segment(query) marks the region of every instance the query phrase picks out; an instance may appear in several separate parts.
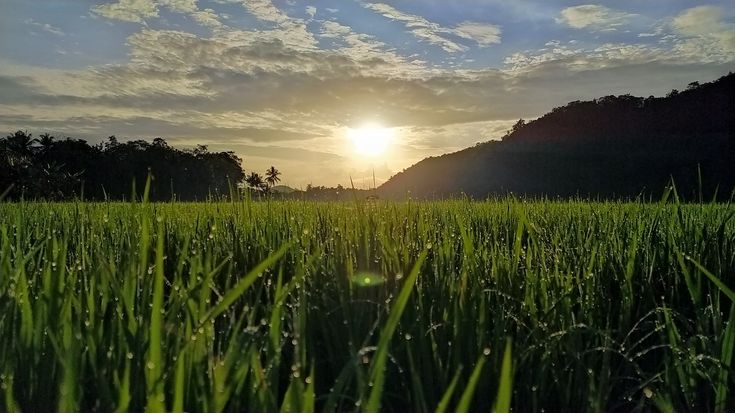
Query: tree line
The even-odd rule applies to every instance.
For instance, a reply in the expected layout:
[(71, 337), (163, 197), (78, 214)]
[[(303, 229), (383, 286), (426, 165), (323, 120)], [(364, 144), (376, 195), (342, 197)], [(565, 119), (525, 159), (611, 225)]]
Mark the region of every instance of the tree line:
[(140, 199), (143, 195), (145, 185), (150, 176), (148, 198), (154, 201), (182, 200), (189, 201), (226, 197), (248, 185), (256, 193), (267, 193), (280, 179), (280, 172), (272, 166), (263, 177), (253, 172), (248, 180), (242, 166), (242, 159), (232, 151), (212, 152), (204, 145), (199, 145), (192, 149), (178, 149), (171, 146), (163, 138), (157, 138), (150, 142), (143, 140), (120, 141), (113, 135), (100, 144), (90, 145), (86, 140), (70, 138), (57, 139), (49, 134), (43, 134), (36, 138), (26, 131), (21, 130), (0, 139), (0, 193), (9, 200), (26, 199), (63, 200), (73, 199), (98, 200), (113, 200)]

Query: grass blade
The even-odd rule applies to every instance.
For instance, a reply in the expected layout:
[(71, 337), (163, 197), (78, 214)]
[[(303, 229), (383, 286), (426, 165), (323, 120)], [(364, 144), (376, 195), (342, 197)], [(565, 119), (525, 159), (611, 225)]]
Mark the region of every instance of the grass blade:
[(164, 272), (164, 237), (163, 222), (158, 222), (155, 258), (155, 267), (149, 338), (149, 345), (146, 369), (147, 397), (147, 412), (166, 412), (164, 384), (162, 377), (162, 367), (164, 363), (162, 352), (162, 316), (164, 311), (163, 306)]
[(501, 369), (500, 381), (493, 411), (499, 413), (508, 413), (510, 410), (512, 398), (513, 366), (512, 368), (512, 343), (510, 338), (507, 338)]
[(735, 302), (735, 292), (725, 285), (719, 278), (714, 275), (698, 262), (691, 257), (687, 256), (686, 258), (690, 261), (716, 285), (720, 290), (723, 293), (732, 301)]
[(727, 323), (722, 342), (720, 360), (722, 364), (715, 390), (716, 397), (715, 404), (715, 412), (724, 412), (727, 408), (728, 395), (730, 388), (728, 384), (729, 374), (729, 370), (732, 363), (733, 353), (735, 346), (735, 302), (732, 302)]
[(444, 413), (447, 409), (461, 374), (462, 369), (461, 366), (456, 371), (454, 376), (441, 399), (434, 413)]
[(385, 378), (385, 371), (388, 355), (388, 348), (392, 337), (397, 327), (404, 310), (407, 304), (423, 263), (427, 255), (427, 250), (424, 250), (419, 256), (404, 284), (381, 332), (375, 356), (370, 369), (370, 379), (373, 385), (365, 406), (365, 411), (370, 413), (379, 411), (380, 408)]
[(468, 382), (459, 401), (456, 411), (458, 413), (466, 413), (469, 411), (474, 394), (484, 365), (486, 361), (486, 357), (482, 354), (477, 362)]
[(222, 298), (220, 302), (205, 315), (200, 321), (200, 326), (211, 319), (216, 317), (223, 312), (247, 290), (252, 285), (262, 272), (277, 262), (286, 252), (290, 246), (288, 243), (283, 245), (280, 249), (270, 255), (251, 270), (233, 286), (230, 289)]

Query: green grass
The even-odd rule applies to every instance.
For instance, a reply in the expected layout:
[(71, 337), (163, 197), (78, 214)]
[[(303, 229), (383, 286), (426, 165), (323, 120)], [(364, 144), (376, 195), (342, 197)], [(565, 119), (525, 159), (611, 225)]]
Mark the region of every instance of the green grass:
[(272, 411), (305, 412), (360, 411), (634, 411), (735, 411), (733, 352), (735, 345), (735, 208), (727, 205), (704, 205), (620, 203), (490, 201), (309, 203), (293, 201), (168, 204), (126, 203), (0, 204), (0, 411)]

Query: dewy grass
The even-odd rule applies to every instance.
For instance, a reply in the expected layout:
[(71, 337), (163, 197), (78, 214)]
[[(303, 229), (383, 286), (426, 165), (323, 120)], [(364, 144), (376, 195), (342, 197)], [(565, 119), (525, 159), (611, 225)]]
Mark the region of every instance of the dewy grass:
[(658, 203), (485, 201), (316, 203), (293, 201), (198, 203), (106, 203), (0, 203), (0, 411), (286, 411), (290, 412), (393, 411), (728, 411), (735, 410), (733, 355), (735, 348), (735, 208), (726, 204), (680, 205), (675, 195)]

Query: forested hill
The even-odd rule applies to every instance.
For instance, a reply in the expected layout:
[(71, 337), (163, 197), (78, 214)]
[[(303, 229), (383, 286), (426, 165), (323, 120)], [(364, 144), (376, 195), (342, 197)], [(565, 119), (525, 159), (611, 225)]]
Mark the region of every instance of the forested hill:
[(672, 177), (681, 196), (692, 198), (700, 195), (700, 174), (704, 196), (713, 196), (716, 190), (720, 199), (728, 199), (735, 185), (735, 74), (731, 73), (715, 81), (702, 84), (693, 81), (682, 91), (673, 90), (665, 97), (607, 96), (590, 101), (576, 101), (554, 109), (538, 119), (528, 122), (519, 120), (501, 141), (490, 141), (458, 152), (425, 159), (393, 177), (379, 188), (382, 195), (388, 197), (439, 198), (464, 194), (477, 198), (510, 193), (534, 196), (566, 197), (575, 196), (612, 198), (660, 195)]

